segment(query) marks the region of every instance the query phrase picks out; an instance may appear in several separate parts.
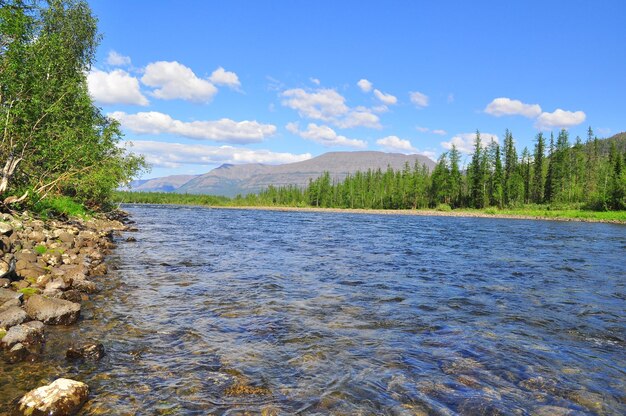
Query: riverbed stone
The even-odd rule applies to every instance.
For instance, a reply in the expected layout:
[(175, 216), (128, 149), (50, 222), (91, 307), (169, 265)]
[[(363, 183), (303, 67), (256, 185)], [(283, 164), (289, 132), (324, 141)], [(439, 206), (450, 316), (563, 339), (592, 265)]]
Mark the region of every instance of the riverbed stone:
[(100, 343), (87, 343), (82, 345), (70, 347), (66, 352), (66, 358), (71, 360), (82, 359), (87, 359), (97, 361), (101, 359), (104, 355), (104, 346)]
[(98, 289), (95, 283), (91, 281), (87, 280), (74, 280), (72, 283), (72, 288), (79, 291), (92, 294), (93, 293), (97, 293)]
[(26, 346), (30, 346), (39, 348), (42, 346), (44, 338), (44, 327), (43, 323), (36, 321), (32, 321), (26, 323), (14, 326), (10, 328), (0, 342), (3, 348), (8, 349), (12, 348), (15, 344), (20, 343)]
[(87, 384), (77, 381), (63, 378), (59, 378), (52, 383), (48, 385), (40, 387), (29, 392), (20, 399), (17, 405), (18, 414), (32, 416), (62, 416), (75, 414), (82, 406), (87, 399), (89, 394), (89, 388)]
[(59, 298), (66, 300), (71, 301), (69, 302), (79, 303), (82, 301), (87, 300), (89, 299), (87, 295), (77, 290), (71, 289), (64, 292), (63, 291)]
[(81, 304), (61, 299), (49, 298), (39, 295), (34, 295), (29, 298), (25, 304), (25, 310), (31, 318), (52, 325), (69, 325), (77, 321), (80, 314)]
[(28, 314), (21, 308), (17, 306), (11, 306), (5, 310), (0, 312), (0, 327), (9, 328), (23, 323), (28, 320)]
[(10, 236), (14, 231), (14, 229), (11, 224), (4, 222), (0, 222), (0, 235)]
[(16, 292), (12, 290), (4, 288), (0, 288), (0, 304), (6, 302), (10, 300), (15, 299), (21, 300), (23, 298), (23, 294), (21, 293)]
[(5, 278), (0, 278), (0, 288), (8, 288), (10, 285), (11, 281), (9, 279)]
[(0, 303), (0, 312), (4, 311), (12, 307), (17, 307), (21, 306), (21, 300), (17, 298), (15, 298), (7, 301), (3, 303)]
[(15, 363), (25, 361), (30, 354), (27, 348), (21, 343), (16, 343), (10, 350), (6, 352), (4, 358), (6, 362), (11, 363)]

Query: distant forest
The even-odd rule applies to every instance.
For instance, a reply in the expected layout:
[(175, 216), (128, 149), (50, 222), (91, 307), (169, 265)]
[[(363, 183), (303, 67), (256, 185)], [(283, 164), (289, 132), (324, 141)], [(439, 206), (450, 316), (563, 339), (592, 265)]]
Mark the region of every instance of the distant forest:
[(626, 204), (626, 132), (605, 140), (596, 138), (590, 126), (585, 143), (578, 136), (572, 145), (567, 130), (561, 130), (556, 140), (552, 134), (547, 138), (541, 133), (537, 134), (532, 152), (525, 147), (519, 155), (512, 134), (507, 129), (502, 147), (494, 141), (484, 145), (479, 132), (476, 133), (471, 161), (466, 167), (461, 166), (461, 154), (455, 147), (440, 156), (434, 169), (430, 172), (424, 165), (406, 166), (401, 170), (372, 170), (357, 172), (338, 182), (333, 182), (328, 172), (311, 182), (304, 189), (294, 186), (277, 187), (271, 186), (259, 193), (235, 197), (234, 205), (271, 205), (379, 209), (457, 208), (518, 207), (529, 204), (546, 204), (558, 207), (568, 207), (598, 210), (625, 210)]

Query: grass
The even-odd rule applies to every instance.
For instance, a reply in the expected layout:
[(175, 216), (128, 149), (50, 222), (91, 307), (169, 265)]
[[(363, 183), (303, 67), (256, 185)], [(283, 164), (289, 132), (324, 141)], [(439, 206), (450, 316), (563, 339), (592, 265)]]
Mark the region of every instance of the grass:
[(25, 288), (19, 289), (18, 292), (23, 294), (25, 298), (27, 298), (33, 295), (40, 293), (39, 289), (38, 289), (31, 287), (27, 287)]
[(37, 245), (36, 247), (35, 245), (34, 251), (40, 255), (46, 254), (47, 250), (46, 246), (42, 245)]
[(63, 196), (56, 196), (43, 199), (33, 205), (32, 210), (41, 217), (45, 219), (59, 216), (76, 217), (80, 217), (84, 218), (90, 215), (89, 214), (88, 210), (81, 204), (73, 200), (69, 197)]

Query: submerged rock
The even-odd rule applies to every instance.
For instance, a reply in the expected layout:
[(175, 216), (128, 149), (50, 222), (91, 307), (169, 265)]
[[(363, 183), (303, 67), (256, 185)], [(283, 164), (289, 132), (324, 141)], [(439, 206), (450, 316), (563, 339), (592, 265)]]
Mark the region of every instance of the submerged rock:
[(4, 337), (0, 340), (0, 344), (6, 349), (10, 349), (16, 344), (20, 343), (26, 346), (34, 347), (33, 349), (40, 349), (43, 344), (44, 338), (44, 327), (43, 323), (36, 321), (32, 321), (24, 324), (17, 325), (10, 328)]
[(66, 300), (49, 298), (39, 295), (32, 295), (25, 304), (25, 310), (31, 318), (52, 325), (69, 325), (77, 321), (80, 314), (81, 306), (79, 303), (74, 303)]
[(28, 320), (28, 314), (24, 310), (17, 306), (12, 306), (0, 312), (0, 327), (9, 328), (22, 323)]
[(100, 360), (104, 355), (104, 346), (100, 343), (88, 343), (82, 345), (78, 347), (71, 347), (67, 350), (66, 354), (66, 358), (72, 360), (81, 359)]
[(33, 416), (53, 416), (70, 415), (76, 413), (82, 406), (87, 399), (89, 394), (89, 387), (84, 383), (69, 379), (60, 378), (48, 385), (40, 387), (29, 392), (20, 399), (17, 405), (18, 414)]

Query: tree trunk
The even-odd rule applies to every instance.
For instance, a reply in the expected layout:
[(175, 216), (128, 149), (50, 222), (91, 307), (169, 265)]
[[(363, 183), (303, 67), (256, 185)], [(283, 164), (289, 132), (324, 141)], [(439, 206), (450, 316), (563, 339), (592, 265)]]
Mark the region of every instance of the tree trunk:
[(23, 158), (17, 158), (11, 154), (7, 159), (4, 167), (1, 172), (0, 185), (0, 194), (6, 192), (8, 188), (9, 182), (13, 175), (17, 166), (22, 159)]

